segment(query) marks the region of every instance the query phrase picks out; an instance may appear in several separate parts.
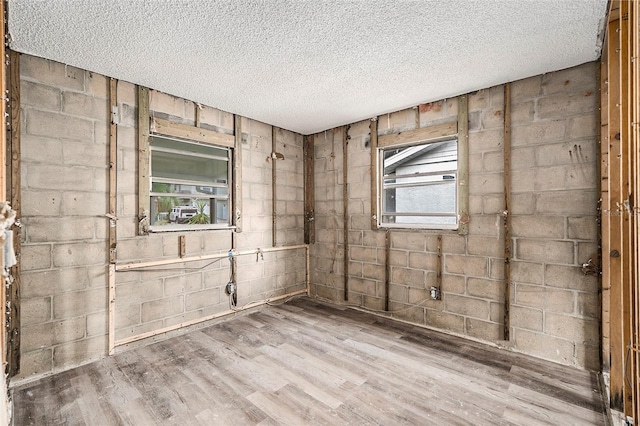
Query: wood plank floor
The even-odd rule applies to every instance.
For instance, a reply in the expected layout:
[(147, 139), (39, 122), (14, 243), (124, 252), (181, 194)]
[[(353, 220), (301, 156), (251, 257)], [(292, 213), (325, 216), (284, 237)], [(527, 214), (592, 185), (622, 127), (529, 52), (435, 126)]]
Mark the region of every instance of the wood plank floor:
[(356, 311), (322, 304), (307, 298), (300, 298), (280, 306), (271, 306), (204, 329), (115, 355), (97, 362), (17, 387), (12, 390), (15, 425), (189, 425), (300, 424), (539, 425), (603, 425), (606, 421), (596, 374), (568, 368)]

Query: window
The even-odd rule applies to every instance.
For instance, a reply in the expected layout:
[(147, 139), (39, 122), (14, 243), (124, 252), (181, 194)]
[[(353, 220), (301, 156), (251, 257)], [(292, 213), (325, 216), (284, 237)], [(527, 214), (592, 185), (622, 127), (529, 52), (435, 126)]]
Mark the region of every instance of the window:
[(457, 139), (451, 139), (425, 142), (408, 145), (384, 147), (378, 150), (379, 176), (379, 226), (384, 227), (426, 228), (441, 229), (458, 229), (458, 146)]
[(150, 224), (153, 230), (163, 230), (201, 228), (217, 228), (230, 226), (230, 214), (231, 148), (218, 146), (201, 142), (189, 141), (154, 135), (149, 135), (150, 165)]

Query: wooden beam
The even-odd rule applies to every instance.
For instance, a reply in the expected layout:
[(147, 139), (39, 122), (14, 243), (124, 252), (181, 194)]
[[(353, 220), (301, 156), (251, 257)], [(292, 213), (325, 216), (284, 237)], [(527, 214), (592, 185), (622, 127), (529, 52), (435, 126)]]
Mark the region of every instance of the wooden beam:
[(232, 224), (235, 226), (234, 233), (241, 233), (242, 231), (243, 220), (242, 213), (243, 209), (242, 172), (242, 156), (243, 152), (242, 141), (242, 133), (241, 116), (234, 114), (234, 140), (233, 163), (233, 170), (232, 181), (233, 185), (232, 190), (232, 207), (234, 214)]
[(458, 194), (457, 196), (459, 220), (458, 235), (467, 235), (469, 231), (469, 223), (470, 219), (469, 212), (469, 163), (468, 120), (468, 95), (462, 95), (458, 97), (458, 119), (457, 123), (458, 151)]
[(378, 117), (373, 117), (370, 122), (370, 154), (371, 158), (370, 162), (371, 188), (371, 230), (378, 230), (378, 152), (377, 154), (378, 147)]
[(217, 145), (231, 148), (235, 148), (235, 140), (234, 136), (205, 129), (161, 119), (154, 117), (151, 121), (151, 127), (150, 129), (152, 133), (181, 138), (195, 141)]
[(349, 228), (349, 219), (348, 204), (349, 200), (348, 189), (348, 144), (349, 138), (348, 133), (350, 126), (342, 126), (343, 167), (343, 238), (344, 264), (343, 268), (344, 276), (344, 300), (349, 301), (349, 242), (348, 238)]
[(275, 126), (272, 126), (272, 151), (271, 155), (272, 173), (272, 246), (275, 247), (277, 246), (277, 169), (276, 164), (277, 160), (273, 154), (277, 151), (276, 146), (276, 140), (277, 132)]
[(149, 89), (138, 85), (138, 162), (139, 166), (138, 185), (138, 235), (148, 235), (150, 223), (150, 184), (149, 143), (149, 124), (150, 120), (149, 113)]
[(402, 132), (385, 135), (378, 137), (378, 147), (382, 148), (391, 146), (407, 144), (435, 139), (450, 137), (455, 137), (458, 132), (457, 124), (454, 122), (449, 122)]
[[(21, 125), (20, 102), (20, 54), (14, 51), (9, 51), (9, 85), (10, 107), (10, 124), (5, 120), (5, 125), (10, 128), (9, 142), (10, 146), (10, 200), (12, 208), (16, 211), (17, 220), (21, 219)], [(8, 341), (8, 373), (9, 377), (19, 374), (21, 359), (20, 353), (21, 341), (20, 329), (21, 325), (20, 313), (21, 303), (21, 227), (13, 226), (13, 242), (17, 263), (9, 271), (12, 281), (9, 287), (8, 303), (10, 307), (9, 312)]]
[(117, 210), (117, 131), (118, 113), (117, 90), (117, 80), (110, 77), (109, 86), (110, 112), (109, 145), (109, 241), (109, 262), (113, 264), (116, 262), (117, 230), (116, 222)]
[(503, 338), (506, 342), (510, 340), (510, 312), (511, 290), (511, 274), (510, 261), (512, 256), (511, 237), (511, 86), (509, 82), (504, 85), (504, 112), (503, 116), (504, 122), (504, 147), (503, 151), (504, 157), (504, 167), (503, 171), (504, 181), (504, 204), (505, 208), (503, 216), (504, 220), (504, 310)]
[(385, 280), (384, 284), (385, 288), (385, 311), (389, 311), (390, 292), (391, 270), (390, 254), (391, 248), (391, 239), (390, 230), (386, 228), (385, 235)]
[(303, 138), (304, 176), (304, 200), (305, 206), (304, 229), (304, 240), (306, 244), (311, 244), (315, 242), (315, 226), (314, 207), (315, 203), (314, 182), (314, 143), (315, 137), (312, 135), (308, 135)]

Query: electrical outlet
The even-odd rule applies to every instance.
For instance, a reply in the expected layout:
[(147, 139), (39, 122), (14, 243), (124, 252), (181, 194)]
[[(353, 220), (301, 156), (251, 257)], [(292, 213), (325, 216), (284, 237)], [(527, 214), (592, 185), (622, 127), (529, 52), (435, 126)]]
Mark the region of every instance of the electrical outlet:
[(232, 295), (236, 293), (236, 284), (233, 282), (231, 281), (227, 283), (225, 290), (228, 295)]

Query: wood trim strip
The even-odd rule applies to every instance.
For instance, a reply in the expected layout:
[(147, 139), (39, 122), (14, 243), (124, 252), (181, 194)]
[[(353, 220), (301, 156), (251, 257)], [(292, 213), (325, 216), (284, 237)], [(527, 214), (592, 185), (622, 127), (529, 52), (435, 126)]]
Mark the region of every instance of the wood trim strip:
[(458, 210), (459, 218), (458, 235), (467, 235), (469, 231), (469, 163), (468, 120), (468, 95), (462, 95), (458, 97), (458, 119), (457, 123), (458, 143)]
[(444, 123), (402, 132), (385, 135), (378, 137), (377, 146), (381, 148), (398, 145), (406, 144), (434, 139), (457, 136), (458, 131), (458, 127), (456, 122), (447, 122), (449, 123)]
[(512, 256), (511, 229), (511, 84), (507, 82), (504, 86), (504, 147), (503, 151), (504, 157), (504, 205), (505, 209), (503, 214), (504, 222), (504, 308), (503, 338), (506, 342), (510, 340), (510, 313), (511, 291), (511, 274), (510, 261)]
[(151, 125), (150, 130), (152, 133), (191, 140), (231, 148), (235, 148), (235, 137), (232, 135), (221, 133), (206, 129), (174, 122), (154, 117), (151, 121)]
[(118, 114), (117, 91), (117, 80), (110, 77), (109, 86), (110, 112), (109, 143), (109, 235), (109, 263), (114, 264), (116, 261), (117, 231), (116, 221), (117, 211), (117, 128)]
[[(4, 121), (10, 128), (10, 155), (9, 160), (11, 165), (9, 178), (10, 182), (10, 199), (12, 208), (16, 211), (17, 220), (21, 219), (21, 137), (20, 86), (20, 54), (9, 49), (10, 124)], [(21, 299), (21, 237), (22, 231), (20, 226), (14, 226), (13, 235), (14, 251), (18, 262), (11, 269), (9, 273), (13, 280), (9, 287), (8, 301), (10, 305), (9, 313), (8, 340), (8, 363), (7, 374), (12, 377), (20, 373), (21, 356), (20, 352), (21, 344), (21, 321), (20, 317)]]
[(378, 151), (378, 117), (371, 118), (370, 127), (370, 141), (371, 159), (370, 163), (371, 185), (371, 230), (378, 230)]
[(243, 210), (243, 205), (242, 158), (243, 151), (242, 142), (242, 131), (241, 116), (237, 115), (234, 115), (234, 141), (233, 164), (233, 173), (232, 177), (233, 187), (232, 199), (234, 215), (232, 222), (235, 226), (235, 230), (234, 233), (241, 233), (242, 231), (243, 218), (242, 214)]
[(149, 113), (149, 89), (138, 85), (138, 162), (139, 166), (138, 185), (138, 235), (148, 235), (150, 223), (150, 175), (149, 152), (149, 124), (150, 120)]
[(277, 132), (275, 126), (272, 126), (272, 145), (271, 158), (270, 156), (272, 167), (272, 246), (275, 247), (277, 246), (277, 168), (276, 164), (277, 160), (275, 157), (276, 149)]
[(391, 237), (390, 230), (387, 228), (385, 232), (385, 280), (384, 284), (385, 288), (385, 311), (389, 311), (390, 293), (391, 269), (391, 264), (390, 260), (391, 254)]
[(306, 244), (310, 244), (315, 243), (315, 229), (314, 206), (315, 202), (314, 181), (314, 144), (315, 136), (313, 135), (303, 136), (303, 140), (304, 176), (304, 201), (305, 205), (304, 228), (304, 240)]
[(344, 280), (344, 300), (349, 301), (349, 242), (348, 238), (349, 228), (349, 218), (348, 205), (349, 201), (348, 188), (348, 143), (349, 139), (348, 132), (351, 127), (347, 125), (342, 127), (343, 167), (343, 246), (344, 262), (343, 266)]

